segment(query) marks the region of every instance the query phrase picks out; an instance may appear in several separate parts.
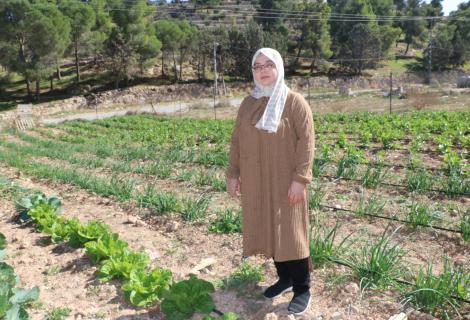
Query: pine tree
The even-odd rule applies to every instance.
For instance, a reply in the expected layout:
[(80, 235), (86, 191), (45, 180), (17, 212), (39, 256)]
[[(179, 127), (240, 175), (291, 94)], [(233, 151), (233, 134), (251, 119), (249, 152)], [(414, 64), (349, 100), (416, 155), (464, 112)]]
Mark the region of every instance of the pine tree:
[(293, 23), (293, 30), (299, 30), (293, 34), (298, 34), (294, 48), (296, 52), (295, 51), (296, 58), (291, 65), (292, 69), (297, 68), (299, 64), (299, 60), (302, 55), (313, 59), (310, 66), (310, 72), (313, 73), (315, 67), (317, 67), (317, 62), (320, 60), (327, 59), (331, 56), (332, 52), (330, 49), (331, 45), (330, 28), (328, 21), (328, 16), (331, 11), (330, 7), (325, 3), (321, 1), (315, 1), (313, 2), (305, 1), (295, 7), (295, 11), (301, 11), (307, 14), (315, 13), (318, 14), (318, 19), (307, 19), (300, 18)]
[(85, 38), (90, 36), (90, 32), (96, 21), (95, 12), (91, 6), (83, 2), (72, 0), (62, 1), (60, 7), (62, 12), (70, 19), (71, 29), (72, 49), (75, 61), (76, 83), (80, 83), (80, 57), (81, 51), (86, 45)]
[(62, 56), (63, 52), (67, 43), (70, 31), (70, 25), (68, 19), (52, 4), (40, 2), (32, 4), (25, 0), (6, 0), (0, 6), (0, 15), (5, 18), (0, 19), (0, 41), (4, 42), (11, 50), (6, 51), (12, 55), (4, 57), (5, 65), (9, 70), (20, 74), (24, 77), (26, 84), (29, 98), (32, 99), (31, 81), (36, 82), (36, 100), (39, 99), (41, 85), (40, 84), (41, 80), (49, 78), (54, 71), (58, 57)]

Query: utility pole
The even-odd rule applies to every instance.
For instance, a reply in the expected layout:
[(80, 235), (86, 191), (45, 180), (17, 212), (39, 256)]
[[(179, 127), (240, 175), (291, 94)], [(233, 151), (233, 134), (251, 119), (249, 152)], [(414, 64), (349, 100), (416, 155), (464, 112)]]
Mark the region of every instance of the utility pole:
[(214, 119), (216, 119), (216, 104), (215, 106), (216, 100), (216, 96), (218, 93), (218, 87), (217, 82), (218, 78), (217, 69), (217, 47), (218, 43), (214, 42), (213, 46), (213, 50), (214, 68), (214, 99), (213, 103), (214, 115)]
[(432, 73), (431, 69), (432, 65), (432, 32), (433, 24), (433, 20), (432, 18), (430, 22), (429, 35), (428, 56), (428, 66), (426, 83), (429, 84), (431, 84)]

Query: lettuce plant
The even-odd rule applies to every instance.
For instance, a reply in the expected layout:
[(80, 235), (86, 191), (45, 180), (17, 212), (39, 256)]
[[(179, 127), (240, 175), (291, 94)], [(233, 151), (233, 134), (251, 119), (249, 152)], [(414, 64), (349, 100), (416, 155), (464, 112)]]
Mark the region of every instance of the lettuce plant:
[(139, 269), (133, 269), (130, 273), (129, 280), (125, 282), (122, 288), (126, 295), (133, 305), (141, 307), (147, 306), (153, 303), (153, 302), (161, 300), (165, 291), (169, 289), (172, 278), (172, 274), (170, 270), (156, 268), (149, 272)]
[(56, 197), (48, 197), (41, 193), (36, 193), (27, 197), (21, 198), (15, 202), (16, 210), (19, 215), (20, 221), (27, 221), (31, 219), (29, 214), (29, 210), (41, 204), (50, 206), (54, 208), (56, 212), (60, 212), (61, 208), (61, 204), (60, 200)]
[(73, 230), (70, 235), (70, 245), (75, 248), (78, 248), (84, 246), (84, 244), (88, 242), (97, 240), (106, 234), (110, 234), (110, 229), (108, 225), (102, 222), (96, 220), (92, 220), (84, 225), (79, 225), (76, 230)]
[(129, 279), (130, 275), (133, 270), (144, 270), (149, 263), (151, 259), (145, 253), (139, 252), (132, 252), (125, 249), (122, 253), (110, 256), (108, 260), (104, 260), (99, 270), (99, 274), (100, 280), (104, 282), (110, 280), (114, 278), (120, 278)]
[(80, 226), (80, 221), (76, 218), (69, 219), (65, 219), (59, 216), (55, 223), (53, 223), (49, 228), (45, 228), (44, 232), (51, 235), (51, 239), (53, 243), (64, 241), (70, 239), (70, 235), (76, 231)]
[(97, 263), (101, 261), (109, 258), (114, 255), (122, 255), (128, 246), (127, 242), (119, 239), (119, 234), (115, 233), (110, 234), (106, 233), (99, 239), (85, 243), (86, 251), (93, 263)]
[(208, 314), (214, 309), (214, 303), (211, 295), (214, 291), (214, 286), (209, 282), (199, 279), (192, 275), (189, 280), (183, 280), (172, 285), (169, 291), (164, 294), (164, 299), (161, 304), (161, 309), (168, 320), (183, 320), (188, 319), (197, 311)]

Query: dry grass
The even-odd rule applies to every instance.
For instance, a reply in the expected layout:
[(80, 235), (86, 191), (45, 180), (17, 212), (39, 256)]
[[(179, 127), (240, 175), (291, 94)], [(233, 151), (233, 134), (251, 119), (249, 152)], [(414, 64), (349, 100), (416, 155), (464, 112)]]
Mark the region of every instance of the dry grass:
[(437, 92), (411, 92), (407, 94), (407, 96), (410, 102), (411, 103), (409, 104), (417, 110), (422, 110), (431, 106), (439, 105), (441, 102), (440, 103), (439, 98), (441, 95)]

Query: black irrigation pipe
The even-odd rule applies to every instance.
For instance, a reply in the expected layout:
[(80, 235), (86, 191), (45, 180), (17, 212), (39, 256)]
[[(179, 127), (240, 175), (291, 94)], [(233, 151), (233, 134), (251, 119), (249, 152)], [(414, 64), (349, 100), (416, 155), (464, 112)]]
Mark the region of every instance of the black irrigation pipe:
[[(357, 163), (360, 165), (364, 165), (376, 167), (381, 167), (381, 166), (389, 168), (411, 169), (423, 169), (427, 171), (445, 172), (449, 170), (448, 169), (442, 168), (420, 167), (415, 168), (413, 167), (400, 164), (393, 164), (381, 163), (374, 161), (369, 161), (367, 162), (361, 162)], [(332, 163), (336, 164), (340, 162), (335, 160), (330, 160), (325, 163), (325, 164)], [(320, 158), (316, 158), (313, 160), (323, 160), (321, 157)], [(449, 175), (447, 174), (443, 174), (447, 176)]]
[(224, 314), (225, 313), (215, 308), (211, 311), (213, 312), (220, 316), (223, 316)]
[(413, 167), (400, 164), (396, 164), (392, 165), (393, 164), (379, 163), (374, 161), (370, 161), (372, 162), (364, 163), (366, 165), (370, 165), (376, 167), (384, 166), (385, 167), (390, 168), (409, 169), (423, 169), (427, 171), (444, 172), (447, 177), (448, 175), (446, 171), (448, 171), (448, 169), (442, 168), (423, 167), (415, 168)]
[[(363, 149), (367, 149), (372, 152), (376, 152), (384, 150), (390, 150), (405, 151), (410, 152), (410, 149), (408, 148), (389, 148), (387, 149), (382, 147), (378, 147), (370, 148), (366, 145), (354, 145), (358, 148)], [(424, 154), (443, 154), (442, 152), (438, 150), (426, 149), (424, 150), (420, 150), (417, 152)], [(465, 155), (466, 156), (470, 154), (469, 152), (460, 152), (461, 155)]]
[[(470, 193), (462, 193), (448, 192), (444, 190), (438, 189), (423, 189), (423, 191), (436, 192), (447, 194), (449, 193), (453, 195), (470, 196)], [(358, 182), (362, 182), (362, 181), (358, 179), (354, 179), (343, 177), (339, 177), (327, 175), (320, 175), (319, 177), (330, 179), (339, 180), (344, 180)], [(391, 187), (396, 187), (400, 188), (407, 189), (408, 187), (404, 185), (396, 184), (391, 183), (381, 182), (380, 185)]]
[[(351, 269), (353, 269), (353, 267), (347, 263), (346, 263), (342, 261), (330, 258), (326, 258), (328, 259), (328, 261), (335, 263), (335, 264), (347, 267)], [(404, 284), (410, 286), (411, 286), (414, 284), (410, 282), (405, 280), (399, 279), (391, 279), (394, 281), (398, 283)], [(464, 299), (456, 296), (452, 296), (452, 298), (453, 298), (460, 301), (465, 303), (470, 304), (470, 300)]]
[[(405, 144), (409, 144), (414, 139), (410, 138), (403, 138), (399, 139), (396, 139), (391, 142), (402, 142)], [(451, 148), (456, 149), (462, 149), (466, 148), (466, 146), (462, 144), (453, 144), (448, 146)], [(424, 142), (429, 143), (438, 144), (438, 142), (431, 140), (423, 140)], [(367, 144), (357, 144), (355, 145), (361, 148), (367, 148)], [(329, 137), (329, 139), (321, 140), (324, 141), (336, 141), (333, 139), (337, 137)], [(381, 141), (373, 141), (371, 142), (379, 144), (384, 142)], [(321, 139), (321, 135), (316, 135), (316, 139)], [(349, 139), (348, 141), (353, 142), (355, 142), (354, 137), (353, 139)], [(391, 148), (389, 149), (398, 150), (402, 150), (399, 148)], [(429, 151), (434, 151), (438, 152), (438, 150), (436, 150), (426, 149)], [(462, 152), (463, 154), (467, 154), (467, 152)], [(424, 153), (427, 150), (423, 150)], [(380, 148), (383, 149), (385, 148)]]
[[(397, 218), (384, 216), (365, 213), (364, 215), (367, 216), (381, 219), (394, 221), (406, 224), (409, 224), (409, 221), (403, 220)], [(449, 232), (462, 234), (462, 231), (453, 229), (443, 228), (445, 227), (434, 226), (422, 224), (416, 224), (419, 226), (435, 229), (436, 229)], [(355, 213), (355, 211), (348, 209), (338, 208), (327, 205), (320, 204), (320, 207), (334, 210), (335, 211), (341, 211), (351, 213)]]
[[(352, 136), (356, 135), (360, 135), (360, 131), (335, 131), (337, 130), (331, 131), (323, 131), (318, 129), (314, 131), (316, 135), (317, 135), (338, 134), (343, 133), (347, 135), (352, 135)], [(411, 134), (407, 133), (405, 137), (401, 138), (401, 140), (410, 141), (411, 141), (415, 138), (412, 136), (410, 137)], [(427, 133), (435, 135), (440, 135), (444, 133), (444, 131), (429, 131), (423, 133)], [(469, 135), (470, 131), (464, 131), (463, 136)], [(426, 141), (432, 141), (434, 140), (426, 139)]]

